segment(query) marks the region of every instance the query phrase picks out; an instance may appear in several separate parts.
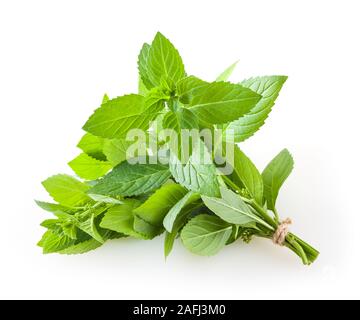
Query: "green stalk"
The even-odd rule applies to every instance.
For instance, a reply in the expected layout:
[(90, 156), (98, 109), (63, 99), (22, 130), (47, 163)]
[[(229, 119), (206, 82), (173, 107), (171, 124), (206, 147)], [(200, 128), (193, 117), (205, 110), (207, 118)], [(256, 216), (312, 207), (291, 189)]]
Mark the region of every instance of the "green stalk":
[[(300, 244), (295, 240), (291, 234), (289, 234), (286, 236), (286, 240), (285, 245), (286, 243), (286, 242), (292, 246), (295, 250), (296, 251), (292, 250), (297, 254), (298, 254), (305, 266), (310, 264), (307, 256)], [(291, 247), (290, 249), (292, 249)]]
[[(315, 261), (319, 254), (319, 252), (304, 241), (295, 235), (291, 233), (289, 233), (286, 238), (285, 246), (286, 246), (299, 256), (302, 260), (305, 265), (309, 265)], [(270, 225), (272, 222), (272, 225), (276, 230), (279, 225), (279, 216), (276, 210), (275, 219), (278, 221), (275, 221), (269, 216), (264, 208), (263, 208), (253, 200), (249, 201), (255, 210), (256, 209), (266, 220)]]
[[(291, 233), (289, 233), (286, 238), (284, 245), (292, 251), (298, 256), (302, 259), (302, 261), (305, 265), (309, 265), (315, 261), (319, 254), (319, 252), (304, 241), (295, 235)], [(258, 214), (270, 227), (272, 228), (268, 230), (273, 234), (278, 227), (280, 222), (279, 215), (276, 209), (274, 211), (274, 219), (268, 214), (267, 210), (260, 205), (254, 200), (241, 197), (245, 202), (252, 206), (252, 207)], [(233, 182), (226, 176), (222, 176), (226, 184), (234, 191), (241, 194), (241, 189)], [(273, 238), (266, 235), (259, 234), (256, 236), (264, 237), (269, 239)]]
[[(266, 223), (265, 227), (267, 227), (272, 231), (277, 228), (277, 224), (272, 220), (270, 216), (268, 216), (267, 212), (253, 200), (245, 198), (240, 195), (243, 201), (253, 206), (253, 207), (258, 214), (259, 217), (263, 218)], [(226, 184), (234, 191), (241, 194), (241, 189), (226, 176), (224, 176), (226, 175), (222, 176)]]
[(242, 190), (232, 181), (231, 180), (228, 176), (224, 175), (222, 177), (226, 184), (232, 189), (238, 193), (241, 193)]
[(253, 199), (247, 202), (263, 217), (265, 221), (273, 227), (273, 229), (272, 231), (276, 230), (278, 226), (278, 223), (273, 220), (268, 214), (267, 211), (254, 200)]
[(278, 224), (280, 220), (278, 212), (276, 208), (274, 208), (273, 212), (275, 216), (275, 220)]
[(296, 242), (302, 247), (308, 258), (310, 263), (312, 263), (316, 260), (320, 253), (314, 248), (304, 241), (297, 236), (291, 233), (288, 234), (293, 237)]

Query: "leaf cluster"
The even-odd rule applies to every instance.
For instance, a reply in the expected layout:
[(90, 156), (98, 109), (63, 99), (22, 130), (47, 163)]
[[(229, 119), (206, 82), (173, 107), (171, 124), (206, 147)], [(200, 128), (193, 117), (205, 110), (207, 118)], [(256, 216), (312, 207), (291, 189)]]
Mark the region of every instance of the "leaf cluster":
[[(280, 222), (276, 207), (276, 201), (281, 187), (293, 168), (293, 158), (286, 149), (280, 152), (261, 173), (239, 147), (238, 143), (245, 141), (263, 126), (287, 77), (279, 75), (256, 77), (237, 83), (227, 81), (237, 63), (230, 66), (213, 82), (205, 81), (186, 72), (181, 56), (171, 42), (158, 32), (151, 44), (144, 44), (138, 57), (139, 85), (138, 93), (111, 98), (105, 95), (99, 108), (95, 110), (83, 127), (86, 132), (78, 144), (81, 154), (68, 163), (78, 178), (63, 174), (52, 176), (42, 183), (55, 203), (36, 202), (41, 208), (52, 213), (53, 217), (41, 223), (47, 230), (39, 243), (45, 253), (76, 254), (84, 253), (99, 247), (108, 240), (126, 237), (148, 240), (164, 233), (164, 252), (167, 257), (172, 250), (175, 239), (179, 237), (186, 248), (193, 253), (207, 256), (216, 254), (224, 247), (239, 239), (247, 243), (255, 236), (271, 239)], [(235, 143), (232, 174), (219, 176), (218, 166), (212, 161), (206, 164), (199, 163), (196, 154), (213, 159), (213, 154), (201, 139), (196, 143), (193, 152), (185, 163), (172, 159), (169, 164), (153, 162), (130, 164), (127, 152), (132, 143), (125, 138), (131, 129), (140, 129), (146, 132), (146, 141), (138, 141), (137, 157), (149, 159), (154, 155), (154, 150), (149, 150), (145, 142), (155, 138), (160, 139), (158, 132), (163, 128), (172, 129), (179, 133), (183, 129), (222, 129), (219, 144)], [(318, 254), (316, 250), (292, 234), (288, 234), (284, 244), (298, 255), (306, 265), (315, 260)], [(166, 157), (172, 157), (172, 150), (163, 143)], [(233, 132), (234, 141), (228, 141), (228, 132)]]

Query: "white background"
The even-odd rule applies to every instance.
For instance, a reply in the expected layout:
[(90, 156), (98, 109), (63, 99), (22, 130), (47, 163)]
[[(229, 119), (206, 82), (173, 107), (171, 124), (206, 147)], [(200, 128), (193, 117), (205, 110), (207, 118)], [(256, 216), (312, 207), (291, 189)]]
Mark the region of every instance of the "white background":
[[(360, 250), (359, 173), (359, 51), (360, 9), (359, 1), (225, 1), (184, 1), (65, 1), (0, 1), (0, 135), (1, 139), (0, 176), (0, 298), (98, 298), (102, 299), (183, 298), (243, 299), (248, 298), (360, 298), (359, 254)], [(75, 146), (82, 134), (81, 127), (106, 92), (112, 97), (137, 90), (137, 54), (143, 42), (150, 41), (158, 30), (169, 37), (182, 54), (188, 73), (210, 80), (235, 60), (241, 60), (232, 78), (233, 82), (255, 75), (287, 74), (289, 78), (267, 123), (256, 136), (242, 145), (260, 169), (285, 146), (293, 153), (296, 165), (278, 200), (280, 212), (284, 218), (288, 216), (294, 220), (293, 231), (321, 250), (320, 259), (311, 267), (304, 267), (292, 253), (265, 240), (256, 240), (249, 245), (237, 243), (227, 247), (215, 257), (207, 258), (191, 255), (178, 243), (169, 259), (164, 262), (162, 236), (151, 241), (121, 240), (110, 242), (94, 252), (80, 256), (42, 255), (36, 244), (44, 230), (38, 224), (50, 215), (33, 205), (33, 198), (48, 200), (40, 182), (54, 173), (71, 173), (66, 163), (79, 153)]]

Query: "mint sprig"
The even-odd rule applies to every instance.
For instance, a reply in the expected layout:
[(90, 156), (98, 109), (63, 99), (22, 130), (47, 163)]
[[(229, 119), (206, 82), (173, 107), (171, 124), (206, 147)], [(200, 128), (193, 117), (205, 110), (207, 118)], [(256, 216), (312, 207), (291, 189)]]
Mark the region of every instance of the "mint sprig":
[[(227, 82), (237, 63), (231, 65), (213, 81), (205, 81), (195, 76), (187, 74), (180, 54), (170, 41), (159, 32), (150, 44), (144, 44), (138, 57), (139, 92), (110, 99), (106, 94), (99, 108), (92, 114), (83, 127), (85, 133), (78, 144), (81, 153), (68, 163), (79, 179), (63, 174), (52, 176), (42, 183), (55, 203), (36, 201), (40, 207), (54, 215), (41, 224), (47, 230), (38, 244), (44, 253), (81, 254), (100, 247), (104, 243), (112, 239), (131, 237), (144, 240), (149, 240), (164, 233), (164, 255), (169, 255), (177, 238), (193, 253), (207, 256), (216, 254), (224, 247), (239, 240), (248, 243), (254, 236), (271, 240), (279, 229), (284, 227), (276, 207), (276, 202), (280, 189), (293, 169), (293, 158), (286, 149), (280, 152), (261, 173), (238, 144), (255, 134), (264, 124), (287, 77), (276, 75), (250, 78), (239, 83)], [(282, 245), (293, 251), (307, 265), (315, 261), (319, 252), (291, 232), (286, 232)], [(203, 134), (192, 138), (188, 149), (187, 140), (183, 134), (183, 130), (208, 130), (213, 146)], [(135, 130), (141, 130), (142, 135), (128, 139)], [(224, 161), (225, 166), (219, 163), (220, 158)], [(173, 133), (170, 137), (167, 130)]]

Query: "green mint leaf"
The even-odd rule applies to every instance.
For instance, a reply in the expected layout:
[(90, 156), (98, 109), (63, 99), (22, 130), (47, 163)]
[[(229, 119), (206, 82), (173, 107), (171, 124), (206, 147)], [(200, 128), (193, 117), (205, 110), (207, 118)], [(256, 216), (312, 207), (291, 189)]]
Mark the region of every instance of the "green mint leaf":
[(265, 76), (263, 77), (252, 78), (242, 82), (241, 85), (250, 89), (256, 92), (262, 96), (261, 100), (246, 114), (242, 117), (230, 123), (227, 128), (234, 131), (235, 142), (241, 142), (252, 136), (265, 122), (270, 112), (281, 89), (287, 78), (286, 76)]
[(152, 43), (148, 54), (147, 63), (147, 75), (150, 82), (152, 83), (153, 87), (164, 86), (163, 81), (169, 88), (174, 88), (175, 84), (185, 76), (185, 72), (183, 63), (181, 58), (178, 52), (168, 39), (158, 32), (155, 37)]
[(103, 152), (104, 143), (104, 139), (100, 137), (95, 136), (89, 133), (86, 133), (81, 139), (77, 146), (79, 148), (85, 153), (94, 158), (98, 160), (103, 160), (105, 162), (106, 158)]
[(46, 219), (48, 220), (44, 220), (40, 225), (45, 228), (53, 230), (58, 229), (57, 226), (58, 228), (59, 219)]
[(200, 199), (200, 195), (196, 193), (194, 193), (190, 191), (186, 194), (180, 199), (174, 205), (169, 211), (163, 220), (163, 224), (166, 230), (170, 233), (173, 231), (173, 228), (175, 221), (183, 208), (192, 203)]
[(107, 173), (112, 167), (112, 166), (109, 162), (98, 160), (92, 157), (85, 153), (82, 153), (74, 159), (68, 163), (72, 170), (81, 178), (87, 180), (95, 180), (101, 177)]
[(109, 101), (110, 100), (109, 96), (105, 93), (102, 100), (102, 104), (103, 104)]
[(82, 221), (78, 222), (76, 225), (79, 229), (86, 233), (96, 240), (101, 243), (104, 243), (105, 241), (100, 234), (97, 228), (95, 220), (97, 214), (94, 212), (87, 218)]
[(232, 233), (232, 226), (215, 216), (201, 214), (192, 219), (186, 224), (181, 233), (181, 238), (184, 245), (190, 252), (200, 255), (209, 256), (214, 255), (220, 251), (226, 244)]
[[(84, 239), (78, 240), (75, 244), (70, 246), (65, 249), (58, 251), (57, 253), (61, 254), (70, 255), (79, 254), (83, 254), (96, 249), (102, 246), (102, 243), (99, 242), (94, 239), (84, 237)], [(105, 241), (113, 239), (116, 239), (124, 237), (126, 235), (121, 234), (108, 230), (101, 230), (100, 232), (102, 237)]]
[(67, 248), (68, 247), (75, 244), (76, 240), (72, 239), (69, 237), (65, 235), (59, 235), (50, 230), (48, 230), (43, 236), (41, 240), (39, 241), (38, 246), (39, 246), (43, 248), (43, 253), (45, 254), (54, 253)]
[(229, 177), (237, 186), (246, 188), (246, 189), (253, 199), (260, 204), (262, 204), (263, 194), (263, 182), (262, 177), (257, 168), (247, 156), (235, 145), (234, 148), (234, 168), (233, 172)]
[[(145, 143), (140, 139), (135, 142), (133, 141), (128, 141), (125, 139), (105, 139), (104, 148), (104, 153), (111, 164), (114, 167), (124, 161), (130, 159), (129, 154), (128, 156), (127, 152), (131, 146), (133, 148), (137, 147), (137, 150), (134, 150), (134, 155), (132, 156), (139, 157), (143, 157), (147, 156), (148, 152), (147, 152), (146, 148), (142, 148), (142, 143)], [(149, 132), (145, 132), (146, 136), (146, 139), (149, 139)]]
[(57, 253), (67, 255), (83, 254), (96, 249), (102, 246), (102, 243), (99, 242), (94, 239), (89, 239), (70, 246), (64, 249), (57, 251)]
[(228, 79), (231, 75), (236, 67), (238, 63), (238, 61), (237, 61), (231, 65), (226, 69), (216, 78), (216, 82), (218, 82), (227, 81)]
[(196, 117), (190, 110), (185, 108), (180, 107), (174, 112), (170, 111), (164, 115), (162, 124), (164, 129), (172, 129), (176, 133), (177, 137), (170, 137), (173, 139), (177, 138), (177, 144), (172, 144), (170, 140), (169, 148), (173, 151), (180, 155), (181, 155), (183, 150), (187, 150), (188, 149), (185, 143), (189, 140), (187, 136), (183, 136), (183, 132), (182, 129), (186, 129), (188, 130), (195, 129), (199, 129), (199, 124)]
[(167, 232), (165, 233), (164, 244), (164, 255), (166, 259), (170, 254), (173, 248), (174, 243), (176, 238), (178, 234), (178, 230), (177, 232), (170, 232), (172, 233)]
[(168, 101), (171, 97), (169, 94), (160, 87), (156, 87), (156, 88), (151, 89), (145, 98), (145, 103), (147, 107), (146, 111), (149, 113), (156, 113), (155, 117), (152, 119), (155, 119), (158, 115), (162, 114), (158, 111), (162, 111), (164, 107), (164, 101)]
[(138, 94), (144, 96), (146, 96), (149, 92), (141, 78), (139, 76), (138, 85)]
[[(82, 254), (98, 248), (102, 245), (102, 244), (81, 231), (77, 240), (71, 238), (67, 236), (63, 233), (57, 233), (50, 230), (45, 233), (40, 241), (38, 245), (43, 248), (43, 254), (51, 253), (55, 253), (71, 255), (76, 254)], [(105, 230), (101, 233), (104, 240), (112, 239), (124, 236), (109, 230)], [(45, 220), (43, 224), (46, 222)]]
[[(170, 232), (166, 231), (165, 233), (164, 246), (164, 251), (165, 259), (171, 253), (173, 246), (175, 240), (179, 232), (183, 227), (186, 223), (189, 218), (195, 214), (195, 210), (197, 210), (201, 204), (201, 202), (199, 203), (196, 199), (194, 203), (189, 203), (192, 201), (188, 201), (187, 200), (188, 204), (184, 206), (176, 216), (175, 220), (172, 225), (172, 231)], [(177, 210), (174, 207), (173, 211)], [(183, 205), (179, 205), (178, 207), (182, 206)]]
[(41, 183), (53, 199), (63, 206), (74, 207), (79, 206), (89, 201), (89, 196), (85, 193), (89, 190), (89, 186), (70, 176), (64, 174), (60, 174), (51, 177)]
[(220, 124), (229, 122), (239, 118), (251, 110), (256, 104), (260, 100), (261, 96), (251, 90), (240, 85), (222, 82), (215, 82), (203, 87), (195, 92), (189, 104), (190, 110), (203, 122), (213, 124)]
[(104, 216), (100, 224), (100, 227), (121, 233), (130, 236), (141, 239), (145, 238), (142, 234), (134, 230), (134, 215), (133, 210), (141, 204), (141, 202), (135, 199), (126, 199), (123, 204), (114, 206), (107, 211)]
[(188, 109), (180, 107), (177, 111), (173, 112), (169, 111), (169, 112), (165, 114), (163, 121), (163, 128), (166, 129), (172, 129), (179, 133), (181, 129), (198, 129), (199, 125), (197, 120), (194, 114)]
[(133, 226), (135, 231), (136, 232), (142, 235), (143, 239), (152, 239), (162, 233), (164, 229), (161, 227), (152, 225), (135, 214), (134, 217), (134, 222)]
[(75, 213), (69, 214), (62, 212), (57, 212), (55, 215), (59, 218), (56, 220), (45, 220), (41, 225), (53, 231), (53, 232), (58, 234), (59, 236), (64, 235), (72, 239), (78, 239), (78, 230), (80, 229), (84, 234), (79, 238), (83, 238), (83, 235), (87, 234), (86, 238), (89, 236), (95, 239), (99, 242), (103, 243), (104, 241), (97, 228), (98, 222), (97, 217), (103, 213), (104, 207), (101, 208), (97, 203), (98, 208), (81, 209)]
[[(106, 139), (104, 145), (104, 147), (103, 151), (111, 165), (115, 166), (126, 160), (127, 160), (127, 149), (135, 142), (126, 141), (126, 139)], [(145, 156), (145, 154), (143, 155), (138, 155), (141, 156)]]
[(248, 224), (252, 222), (257, 222), (267, 227), (269, 226), (252, 211), (248, 205), (242, 200), (240, 196), (233, 192), (227, 189), (222, 187), (221, 190), (221, 198), (218, 198), (202, 196), (202, 198), (206, 206), (218, 216), (225, 221), (231, 223), (243, 226)]
[(170, 177), (170, 173), (167, 166), (159, 164), (131, 164), (127, 162), (123, 162), (115, 168), (95, 185), (90, 191), (90, 193), (114, 196), (132, 196), (144, 194), (158, 188), (166, 182)]
[(145, 92), (155, 86), (152, 83), (149, 79), (148, 72), (148, 62), (147, 62), (151, 46), (149, 44), (145, 43), (142, 48), (138, 57), (138, 68), (140, 77), (139, 86), (139, 92), (140, 94), (147, 93)]
[(184, 78), (177, 83), (177, 87), (176, 90), (180, 101), (185, 104), (189, 104), (193, 97), (198, 94), (198, 91), (201, 91), (202, 88), (207, 86), (210, 84), (209, 83), (198, 78), (193, 76), (189, 76), (185, 78)]
[[(85, 153), (94, 158), (98, 160), (106, 161), (106, 157), (103, 153), (104, 139), (101, 137), (96, 136), (89, 133), (86, 133), (81, 139), (77, 146), (79, 148)], [(102, 101), (102, 104), (104, 104), (110, 100), (107, 94), (104, 94)]]
[(49, 219), (45, 220), (39, 225), (51, 231), (55, 234), (62, 235), (64, 235), (63, 228), (59, 219)]
[(186, 222), (186, 218), (185, 220), (184, 218), (180, 227), (180, 222), (178, 228), (174, 226), (173, 231), (171, 232), (165, 232), (164, 245), (164, 255), (166, 259), (170, 254), (173, 248), (174, 243), (176, 238), (178, 235), (179, 231), (183, 226)]
[(219, 183), (217, 177), (217, 171), (215, 166), (212, 162), (211, 157), (204, 143), (200, 140), (194, 146), (192, 155), (189, 158), (186, 164), (182, 164), (180, 160), (175, 156), (171, 154), (170, 164), (169, 167), (172, 175), (177, 182), (189, 190), (204, 195), (217, 197), (219, 194)]
[(57, 204), (45, 202), (36, 200), (37, 201), (35, 201), (38, 206), (44, 210), (52, 213), (61, 212), (68, 212), (73, 210), (73, 208), (72, 208)]
[(82, 207), (72, 213), (62, 212), (55, 212), (54, 214), (59, 220), (63, 220), (63, 221), (67, 220), (74, 221), (74, 219), (73, 215), (74, 215), (80, 212), (84, 212), (82, 211), (85, 210), (85, 207)]
[(164, 106), (160, 99), (155, 101), (152, 97), (149, 103), (143, 96), (133, 94), (120, 97), (110, 100), (97, 109), (84, 126), (83, 129), (97, 136), (108, 138), (125, 138), (129, 130), (135, 128), (144, 130), (148, 129), (150, 121), (155, 118)]
[(50, 230), (54, 233), (60, 236), (64, 235), (74, 240), (78, 239), (78, 230), (74, 223), (74, 219), (72, 215), (68, 215), (67, 213), (63, 213), (57, 212), (55, 215), (59, 218), (57, 219), (50, 219), (46, 220), (41, 223), (41, 226), (46, 228)]
[(119, 200), (112, 197), (104, 196), (105, 195), (94, 194), (90, 194), (89, 192), (88, 196), (93, 200), (97, 202), (103, 203), (114, 204), (122, 204), (123, 202)]
[(284, 182), (290, 174), (293, 169), (294, 163), (293, 159), (291, 155), (287, 149), (284, 149), (271, 161), (263, 171), (262, 176), (264, 183), (264, 199), (266, 202), (268, 209), (274, 211), (277, 197), (280, 189)]
[(162, 226), (162, 223), (165, 216), (174, 205), (187, 193), (186, 189), (181, 186), (177, 184), (168, 184), (163, 186), (159, 189), (152, 195), (140, 206), (134, 210), (137, 216), (146, 221), (154, 225), (158, 226)]
[(64, 235), (65, 235), (72, 239), (76, 240), (77, 238), (77, 230), (78, 230), (76, 226), (74, 225), (63, 225), (62, 228)]

